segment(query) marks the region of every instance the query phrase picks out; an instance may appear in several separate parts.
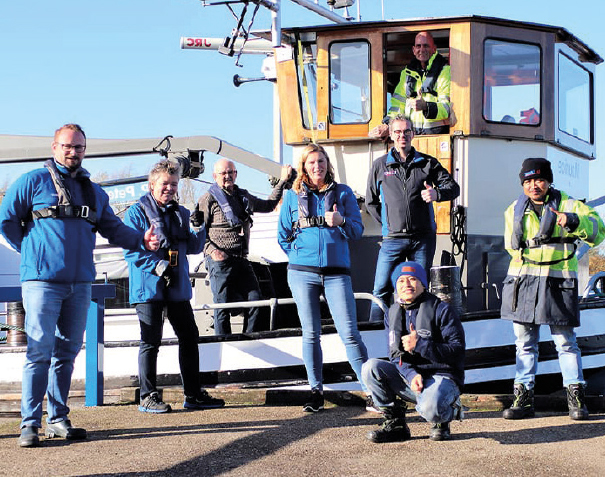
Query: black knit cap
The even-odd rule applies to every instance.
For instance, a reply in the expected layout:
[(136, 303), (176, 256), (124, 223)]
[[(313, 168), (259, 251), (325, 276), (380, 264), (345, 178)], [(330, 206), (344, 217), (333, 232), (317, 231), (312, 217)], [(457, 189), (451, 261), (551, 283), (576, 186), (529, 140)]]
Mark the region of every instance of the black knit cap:
[(546, 158), (526, 158), (523, 163), (519, 175), (522, 186), (525, 180), (540, 178), (544, 179), (550, 183), (553, 183), (553, 176), (551, 164)]

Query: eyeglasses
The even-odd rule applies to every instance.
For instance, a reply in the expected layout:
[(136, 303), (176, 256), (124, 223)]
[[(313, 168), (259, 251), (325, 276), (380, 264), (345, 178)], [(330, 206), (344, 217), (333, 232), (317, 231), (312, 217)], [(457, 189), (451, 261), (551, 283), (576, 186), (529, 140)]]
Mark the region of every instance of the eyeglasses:
[(393, 135), (398, 136), (404, 135), (405, 136), (409, 136), (411, 135), (413, 131), (411, 129), (407, 129), (405, 130), (393, 130), (392, 133)]
[(86, 149), (86, 145), (72, 145), (70, 144), (56, 143), (61, 146), (61, 147), (64, 152), (68, 152), (72, 149), (73, 149), (78, 153), (82, 152)]
[(237, 172), (237, 170), (227, 170), (225, 171), (221, 171), (216, 173), (217, 175), (224, 176), (231, 174), (236, 174)]

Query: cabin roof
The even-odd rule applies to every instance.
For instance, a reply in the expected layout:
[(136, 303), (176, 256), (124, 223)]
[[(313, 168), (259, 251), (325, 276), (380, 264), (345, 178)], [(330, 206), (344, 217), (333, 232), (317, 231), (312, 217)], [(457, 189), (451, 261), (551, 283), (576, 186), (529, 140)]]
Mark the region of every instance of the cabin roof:
[[(281, 29), (285, 33), (290, 33), (314, 31), (325, 31), (351, 29), (361, 29), (370, 27), (402, 25), (442, 24), (461, 23), (485, 23), (508, 27), (529, 29), (554, 33), (558, 41), (566, 44), (580, 54), (583, 61), (599, 64), (603, 62), (603, 58), (594, 50), (566, 29), (561, 27), (537, 23), (475, 15), (463, 15), (459, 16), (437, 17), (427, 17), (398, 20), (390, 20), (366, 22), (355, 22), (344, 24), (333, 24), (299, 27), (285, 27)], [(255, 33), (264, 37), (269, 32)]]

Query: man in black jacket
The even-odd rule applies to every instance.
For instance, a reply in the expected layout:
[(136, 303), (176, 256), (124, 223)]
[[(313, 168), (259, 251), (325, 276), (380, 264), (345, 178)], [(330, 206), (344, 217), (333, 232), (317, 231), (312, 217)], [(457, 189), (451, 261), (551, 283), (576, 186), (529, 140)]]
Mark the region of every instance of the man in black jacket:
[[(366, 197), (366, 209), (382, 226), (383, 239), (376, 266), (373, 295), (389, 305), (393, 289), (390, 282), (391, 273), (396, 263), (407, 260), (414, 260), (428, 271), (432, 265), (436, 244), (436, 226), (432, 202), (454, 200), (460, 194), (460, 188), (446, 169), (434, 157), (419, 152), (412, 147), (413, 132), (411, 122), (403, 116), (397, 116), (390, 121), (389, 129), (394, 145), (388, 154), (375, 160), (368, 178)], [(382, 321), (384, 316), (378, 305), (372, 305), (370, 313), (370, 321)]]
[(409, 440), (411, 436), (405, 420), (405, 406), (400, 399), (416, 403), (416, 409), (423, 418), (432, 423), (430, 440), (445, 440), (450, 438), (449, 424), (453, 419), (462, 417), (462, 408), (459, 398), (464, 381), (465, 334), (459, 317), (453, 308), (426, 291), (427, 281), (425, 270), (417, 262), (405, 262), (396, 266), (392, 277), (397, 293), (397, 300), (389, 310), (388, 322), (389, 334), (389, 362), (375, 358), (368, 361), (362, 366), (362, 378), (372, 396), (373, 402), (383, 414), (385, 421), (380, 428), (367, 434), (368, 439), (377, 443)]

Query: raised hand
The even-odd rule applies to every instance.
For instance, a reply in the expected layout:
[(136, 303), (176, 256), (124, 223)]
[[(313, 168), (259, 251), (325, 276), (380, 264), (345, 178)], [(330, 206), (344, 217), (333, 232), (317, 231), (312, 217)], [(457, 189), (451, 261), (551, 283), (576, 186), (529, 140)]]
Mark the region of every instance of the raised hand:
[(551, 211), (556, 214), (557, 218), (557, 224), (561, 226), (561, 227), (565, 227), (567, 224), (567, 214), (563, 212), (560, 212), (551, 207), (550, 208)]
[(144, 235), (144, 246), (147, 250), (152, 251), (158, 251), (160, 244), (159, 240), (155, 232), (155, 227), (153, 223), (149, 228)]
[(421, 191), (421, 196), (424, 201), (428, 203), (437, 200), (437, 191), (429, 184), (425, 181), (424, 183), (425, 189)]
[(344, 222), (344, 217), (338, 212), (336, 203), (334, 205), (334, 209), (332, 212), (328, 211), (324, 214), (326, 224), (330, 227), (336, 227), (342, 225)]
[(410, 353), (414, 351), (417, 342), (418, 336), (413, 323), (410, 323), (410, 333), (402, 337), (402, 344), (405, 351)]
[(195, 208), (190, 217), (190, 221), (193, 227), (200, 227), (205, 224), (204, 223), (204, 214), (201, 210), (200, 212), (199, 203), (197, 203)]

